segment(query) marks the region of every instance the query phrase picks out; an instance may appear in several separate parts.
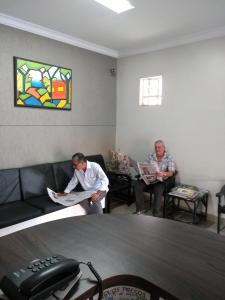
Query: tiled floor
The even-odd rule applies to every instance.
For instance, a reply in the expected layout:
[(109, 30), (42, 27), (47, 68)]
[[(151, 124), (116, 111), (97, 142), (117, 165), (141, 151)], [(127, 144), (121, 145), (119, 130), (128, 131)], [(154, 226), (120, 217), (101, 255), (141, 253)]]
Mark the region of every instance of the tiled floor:
[[(135, 203), (131, 204), (130, 206), (114, 201), (111, 205), (111, 213), (114, 214), (131, 214), (135, 213), (136, 210)], [(208, 218), (207, 221), (203, 221), (199, 222), (200, 223), (195, 226), (198, 226), (207, 230), (209, 230), (216, 233), (217, 232), (216, 227), (216, 217), (213, 221), (212, 218)], [(150, 216), (152, 215), (150, 210), (149, 210), (145, 212), (145, 215), (149, 215)], [(225, 235), (225, 229), (219, 234), (224, 235)], [(186, 220), (188, 223), (189, 220), (186, 215)], [(190, 224), (191, 222), (191, 217), (190, 219)]]

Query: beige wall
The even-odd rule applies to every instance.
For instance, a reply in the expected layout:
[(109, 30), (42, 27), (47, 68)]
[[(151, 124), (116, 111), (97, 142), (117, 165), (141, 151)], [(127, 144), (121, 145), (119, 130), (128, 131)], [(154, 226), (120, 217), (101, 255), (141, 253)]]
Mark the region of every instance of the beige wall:
[[(216, 215), (217, 203), (215, 194), (225, 182), (225, 162), (224, 158), (225, 140), (225, 38), (218, 38), (184, 46), (118, 59), (117, 109), (116, 147), (139, 160), (145, 160), (148, 153), (153, 150), (153, 142), (159, 138), (164, 140), (169, 151), (175, 159), (179, 173), (178, 180), (183, 183), (193, 184), (210, 190), (210, 203), (209, 212)], [(161, 74), (163, 78), (163, 102), (161, 106), (143, 107), (138, 106), (139, 90), (139, 78)]]
[[(87, 154), (101, 153), (107, 155), (109, 149), (114, 148), (115, 138), (116, 98), (116, 78), (111, 76), (109, 70), (116, 65), (116, 59), (89, 51), (44, 38), (36, 35), (0, 25), (0, 64), (1, 68), (0, 77), (0, 139), (1, 143), (0, 150), (0, 169), (69, 159), (74, 152), (81, 151)], [(71, 68), (73, 78), (72, 111), (59, 111), (46, 109), (26, 108), (14, 107), (13, 57), (15, 56)]]
[[(225, 38), (219, 38), (174, 48), (119, 59), (117, 63), (117, 105), (116, 101), (116, 78), (110, 75), (109, 69), (116, 66), (116, 60), (112, 58), (4, 26), (0, 24), (0, 64), (1, 68), (0, 79), (0, 142), (0, 168), (8, 168), (69, 159), (74, 152), (81, 151), (88, 154), (101, 153), (107, 157), (108, 150), (115, 147), (115, 127), (116, 129), (116, 148), (127, 153), (138, 160), (144, 160), (149, 152), (153, 151), (153, 143), (155, 139), (161, 138), (165, 140), (168, 150), (175, 158), (179, 174), (178, 180), (184, 183), (194, 184), (202, 188), (210, 189), (210, 202), (209, 213), (216, 214), (216, 201), (215, 194), (225, 182), (224, 168), (225, 164), (223, 159), (225, 146), (225, 137), (224, 133), (225, 123)], [(72, 111), (61, 111), (14, 107), (13, 56), (17, 56), (71, 68), (73, 72), (73, 98)], [(163, 74), (163, 106), (149, 107), (138, 107), (139, 77), (159, 75)]]

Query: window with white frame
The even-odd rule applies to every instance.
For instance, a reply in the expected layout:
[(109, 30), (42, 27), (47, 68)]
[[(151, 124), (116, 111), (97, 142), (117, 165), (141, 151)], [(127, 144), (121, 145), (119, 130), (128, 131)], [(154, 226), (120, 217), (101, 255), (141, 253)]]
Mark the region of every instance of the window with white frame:
[(157, 76), (145, 78), (141, 78), (140, 81), (140, 86), (139, 101), (139, 105), (147, 106), (152, 105), (161, 105), (162, 99), (162, 76), (160, 75), (161, 76)]

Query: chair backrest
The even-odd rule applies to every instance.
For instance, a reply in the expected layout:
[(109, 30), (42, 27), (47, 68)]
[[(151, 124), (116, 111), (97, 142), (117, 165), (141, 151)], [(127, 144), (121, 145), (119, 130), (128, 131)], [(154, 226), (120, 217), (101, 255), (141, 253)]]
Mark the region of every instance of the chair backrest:
[(0, 170), (0, 204), (5, 203), (21, 200), (21, 192), (19, 176), (19, 169), (17, 168), (13, 168), (15, 169), (10, 169)]
[(27, 199), (44, 195), (47, 195), (47, 190), (46, 188), (48, 187), (54, 190), (56, 189), (55, 182), (53, 174), (52, 165), (49, 163), (46, 164), (38, 165), (27, 167), (20, 168), (20, 174), (21, 184), (23, 199)]
[(69, 160), (67, 161), (60, 162), (54, 163), (52, 164), (54, 176), (55, 177), (56, 187), (58, 192), (63, 192), (71, 178), (73, 177), (74, 171), (71, 160)]

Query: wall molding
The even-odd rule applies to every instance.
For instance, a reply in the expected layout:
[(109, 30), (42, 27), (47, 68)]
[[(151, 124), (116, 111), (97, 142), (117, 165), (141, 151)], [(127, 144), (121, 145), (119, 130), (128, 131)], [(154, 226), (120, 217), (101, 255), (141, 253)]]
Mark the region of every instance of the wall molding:
[(119, 51), (119, 58), (121, 57), (125, 57), (135, 55), (142, 54), (155, 51), (171, 48), (188, 44), (195, 43), (197, 42), (225, 36), (225, 27), (218, 27), (220, 28), (216, 28), (213, 30), (205, 31), (183, 36), (170, 39), (164, 42), (155, 44), (149, 45), (145, 47), (141, 47), (130, 49), (126, 49)]
[(151, 52), (184, 45), (194, 43), (200, 41), (221, 37), (225, 36), (225, 27), (219, 27), (212, 30), (206, 31), (178, 37), (172, 38), (164, 42), (151, 44), (145, 47), (140, 47), (125, 49), (118, 50), (112, 49), (83, 40), (51, 29), (17, 18), (4, 14), (0, 14), (0, 24), (6, 25), (15, 28), (25, 31), (33, 33), (47, 38), (55, 40), (78, 47), (88, 50), (115, 58), (119, 58)]
[(118, 51), (98, 45), (66, 34), (35, 24), (24, 20), (0, 13), (0, 24), (6, 25), (15, 28), (22, 30), (42, 36), (51, 39), (75, 46), (88, 50), (99, 53), (105, 55), (117, 58), (118, 56)]

